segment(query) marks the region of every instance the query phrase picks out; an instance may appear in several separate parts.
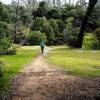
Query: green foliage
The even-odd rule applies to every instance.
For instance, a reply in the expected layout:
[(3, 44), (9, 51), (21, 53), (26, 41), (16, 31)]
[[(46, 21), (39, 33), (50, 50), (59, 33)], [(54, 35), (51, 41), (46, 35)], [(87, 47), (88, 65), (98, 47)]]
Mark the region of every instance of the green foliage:
[(54, 19), (50, 19), (49, 22), (50, 25), (53, 29), (55, 34), (56, 33), (58, 32), (58, 24), (56, 20)]
[(67, 4), (65, 4), (62, 10), (62, 19), (65, 20), (67, 19), (65, 18), (73, 17), (77, 20), (74, 21), (78, 20), (82, 20), (83, 17), (85, 13), (86, 9), (87, 8), (83, 8), (82, 6), (75, 5), (75, 6)]
[(96, 28), (100, 27), (100, 8), (99, 4), (98, 6), (99, 2), (95, 7), (90, 17), (89, 16), (89, 21), (91, 25), (92, 23), (92, 29), (94, 30)]
[(31, 20), (29, 18), (30, 16), (28, 14), (26, 9), (22, 6), (19, 7), (18, 18), (19, 16), (18, 20), (22, 22), (23, 26), (24, 25)]
[(60, 19), (62, 15), (61, 11), (57, 8), (53, 8), (49, 10), (47, 14), (47, 18), (49, 18)]
[(36, 17), (40, 17), (47, 16), (48, 8), (47, 4), (43, 1), (41, 3), (40, 1), (38, 8), (37, 9), (33, 11), (33, 16)]
[(100, 49), (100, 44), (95, 35), (91, 33), (87, 33), (84, 38), (83, 44), (83, 48), (88, 49), (97, 49), (95, 50)]
[(4, 37), (0, 42), (0, 55), (9, 55), (17, 53), (16, 52), (16, 50), (14, 46), (13, 47), (13, 43), (12, 40), (8, 37)]
[(0, 60), (0, 78), (2, 78), (3, 74), (3, 69), (4, 65)]
[(45, 41), (46, 43), (46, 35), (45, 34), (40, 32), (41, 31), (31, 31), (27, 36), (28, 43), (31, 45), (39, 45), (41, 40)]
[(9, 11), (5, 5), (0, 2), (0, 21), (7, 22), (9, 22)]
[(24, 33), (22, 32), (17, 32), (15, 41), (13, 41), (17, 44), (19, 44), (24, 41), (25, 37)]
[(43, 31), (44, 26), (46, 23), (46, 18), (44, 17), (36, 17), (33, 21), (33, 23), (31, 29), (34, 31)]
[(8, 35), (8, 24), (5, 22), (0, 21), (0, 39), (4, 38), (3, 37)]
[(91, 34), (85, 36), (84, 40), (84, 44), (85, 48), (92, 49), (100, 49), (100, 28), (98, 28), (94, 31), (93, 35), (89, 35)]
[(68, 46), (69, 45), (71, 47), (76, 47), (77, 45), (78, 33), (79, 29), (78, 28), (74, 28), (72, 24), (73, 20), (73, 17), (71, 17), (66, 20), (67, 24), (66, 29), (64, 31), (65, 36), (65, 40)]
[(62, 20), (56, 19), (58, 20), (52, 19), (49, 20), (49, 25), (51, 26), (52, 30), (51, 32), (49, 31), (51, 34), (52, 32), (52, 36), (51, 43), (49, 43), (50, 41), (49, 39), (48, 44), (56, 45), (63, 44), (64, 44), (64, 40), (63, 42), (64, 38), (64, 36), (63, 32), (62, 32), (65, 26), (64, 22)]
[(99, 50), (100, 50), (100, 43), (97, 39), (97, 41), (94, 41), (92, 45), (92, 49)]
[(58, 29), (57, 29), (59, 33), (63, 33), (64, 28), (65, 30), (66, 24), (63, 20), (58, 19), (56, 20), (58, 25)]
[[(76, 37), (77, 39), (76, 33), (77, 27), (79, 27), (83, 18), (84, 13), (85, 15), (86, 7), (85, 9), (82, 5), (82, 7), (78, 5), (75, 5), (75, 6), (67, 4), (59, 7), (58, 6), (54, 6), (50, 8), (49, 7), (45, 2), (40, 2), (40, 3), (37, 9), (33, 11), (33, 18), (32, 31), (40, 31), (45, 33), (47, 37), (47, 44), (50, 45), (64, 44), (66, 40), (64, 39), (66, 39), (64, 33), (65, 32), (65, 33), (70, 33), (68, 34), (74, 35), (71, 40), (72, 43), (68, 44), (71, 45), (74, 43), (76, 43)], [(66, 32), (64, 31), (66, 30)]]
[(11, 39), (12, 38), (8, 38), (10, 37), (9, 30), (9, 25), (8, 27), (9, 19), (9, 9), (5, 6), (7, 5), (3, 5), (0, 1), (0, 55), (11, 54), (15, 54), (16, 51), (14, 47), (13, 48), (13, 43)]
[[(33, 22), (33, 24), (31, 30), (34, 31), (38, 31), (38, 30), (44, 33), (45, 33), (45, 34), (47, 38), (47, 44), (50, 45), (54, 44), (54, 43), (55, 38), (54, 40), (55, 36), (54, 30), (55, 32), (57, 28), (57, 25), (56, 21), (52, 20), (48, 21), (45, 17), (36, 17)], [(54, 26), (55, 27), (55, 31), (54, 28)], [(35, 41), (34, 40), (34, 42), (35, 42)], [(56, 26), (55, 26), (55, 25), (56, 25)]]
[(94, 33), (96, 37), (100, 44), (100, 27), (98, 28), (94, 31)]
[(96, 40), (96, 38), (92, 35), (94, 34), (87, 33), (84, 38), (83, 44), (83, 48), (90, 49), (91, 49), (91, 45), (94, 43), (92, 42)]
[(70, 33), (65, 34), (65, 39), (66, 43), (68, 46), (73, 48), (77, 46), (78, 33), (78, 29), (72, 29), (68, 32)]
[[(61, 5), (61, 2), (59, 0), (54, 3), (47, 0), (46, 2), (44, 1), (37, 3), (39, 1), (37, 0), (34, 1), (34, 4), (27, 4), (18, 5), (18, 9), (16, 9), (16, 6), (17, 2), (14, 2), (10, 5), (5, 5), (1, 3), (0, 4), (0, 37), (6, 34), (6, 35), (10, 35), (11, 33), (12, 39), (13, 39), (15, 43), (19, 43), (20, 44), (25, 41), (27, 37), (25, 35), (29, 33), (28, 29), (32, 31), (39, 31), (45, 33), (45, 34), (47, 38), (47, 44), (50, 45), (65, 44), (66, 42), (66, 35), (64, 35), (64, 33), (69, 34), (69, 33), (74, 34), (73, 31), (77, 29), (77, 27), (80, 27), (82, 21), (87, 7), (82, 5), (81, 7), (79, 4), (74, 5), (70, 4), (67, 4)], [(88, 22), (88, 26), (86, 31), (90, 32), (91, 30), (96, 28), (99, 27), (100, 22), (99, 19), (99, 10), (96, 6), (93, 13), (89, 19), (90, 19)], [(74, 39), (72, 39), (76, 44), (76, 35)], [(16, 27), (11, 27), (14, 25)], [(9, 31), (10, 28), (10, 33)], [(71, 44), (73, 44), (72, 42)]]
[(66, 21), (67, 25), (66, 27), (68, 30), (69, 31), (72, 29), (73, 25), (73, 23), (71, 23), (75, 20), (74, 19), (73, 17), (69, 17)]
[(55, 36), (53, 28), (48, 22), (44, 27), (44, 29), (43, 29), (47, 37), (47, 45), (53, 45), (54, 43), (55, 38), (54, 34)]

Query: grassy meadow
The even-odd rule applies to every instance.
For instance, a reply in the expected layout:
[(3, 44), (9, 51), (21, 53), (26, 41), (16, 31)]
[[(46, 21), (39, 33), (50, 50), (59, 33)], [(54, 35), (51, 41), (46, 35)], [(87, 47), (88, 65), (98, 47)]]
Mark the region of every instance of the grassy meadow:
[(74, 75), (83, 76), (100, 76), (100, 50), (90, 50), (74, 49), (69, 49), (68, 47), (64, 46), (59, 46), (61, 47), (57, 47), (57, 49), (52, 50), (48, 55), (48, 57), (46, 57), (48, 60), (48, 62), (56, 65), (64, 69), (66, 72), (67, 73)]
[(4, 67), (2, 68), (4, 72), (2, 79), (0, 79), (0, 89), (4, 89), (3, 90), (7, 88), (8, 87), (10, 83), (10, 79), (15, 75), (22, 69), (25, 64), (29, 63), (32, 59), (33, 58), (34, 58), (38, 55), (40, 51), (38, 46), (26, 46), (18, 48), (17, 54), (15, 55), (8, 55), (0, 56), (0, 62), (1, 60), (4, 64)]

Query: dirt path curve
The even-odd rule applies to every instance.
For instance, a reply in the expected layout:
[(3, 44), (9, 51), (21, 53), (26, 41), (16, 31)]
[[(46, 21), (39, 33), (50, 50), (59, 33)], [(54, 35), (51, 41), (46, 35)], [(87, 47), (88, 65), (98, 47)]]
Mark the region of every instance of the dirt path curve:
[(82, 78), (66, 75), (65, 74), (61, 69), (59, 69), (52, 65), (49, 65), (45, 60), (43, 56), (47, 54), (47, 52), (51, 49), (48, 49), (44, 55), (41, 55), (39, 56), (29, 64), (25, 66), (26, 67), (22, 70), (20, 72), (12, 81), (12, 85), (11, 90), (12, 94), (11, 95), (11, 100), (99, 100), (100, 86), (100, 78)]

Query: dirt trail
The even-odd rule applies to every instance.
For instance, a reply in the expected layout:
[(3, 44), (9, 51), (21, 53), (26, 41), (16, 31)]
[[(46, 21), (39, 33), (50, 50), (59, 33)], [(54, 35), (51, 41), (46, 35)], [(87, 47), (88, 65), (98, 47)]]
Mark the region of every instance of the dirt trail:
[[(81, 78), (73, 76), (67, 75), (60, 69), (59, 69), (52, 65), (50, 65), (45, 61), (43, 56), (45, 55), (45, 54), (39, 56), (29, 64), (25, 66), (26, 67), (22, 70), (20, 72), (17, 76), (13, 78), (12, 82), (11, 91), (11, 100), (99, 100), (100, 98), (100, 78)], [(46, 51), (46, 55), (47, 53), (50, 50), (49, 48), (48, 51)]]

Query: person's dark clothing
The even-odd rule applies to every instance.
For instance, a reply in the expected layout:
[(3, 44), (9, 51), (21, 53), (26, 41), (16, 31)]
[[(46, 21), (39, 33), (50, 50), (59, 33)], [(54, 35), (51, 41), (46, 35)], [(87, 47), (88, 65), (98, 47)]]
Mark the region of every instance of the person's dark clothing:
[(42, 41), (41, 40), (40, 45), (42, 53), (44, 53), (44, 42)]

